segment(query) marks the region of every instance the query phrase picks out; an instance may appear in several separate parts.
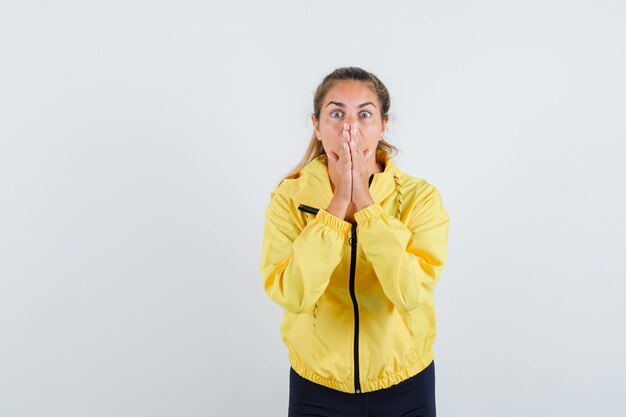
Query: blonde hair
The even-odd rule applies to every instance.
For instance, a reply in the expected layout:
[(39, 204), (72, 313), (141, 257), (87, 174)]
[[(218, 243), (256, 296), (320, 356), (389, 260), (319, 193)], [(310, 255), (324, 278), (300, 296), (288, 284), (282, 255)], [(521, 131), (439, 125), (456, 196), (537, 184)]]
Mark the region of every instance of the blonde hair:
[[(387, 89), (380, 79), (373, 74), (358, 67), (343, 67), (336, 69), (331, 73), (326, 76), (317, 88), (314, 97), (314, 113), (317, 120), (320, 118), (322, 104), (327, 93), (337, 82), (347, 80), (354, 80), (364, 82), (370, 84), (377, 96), (381, 107), (381, 118), (386, 121), (389, 117), (388, 114), (390, 106), (390, 97)], [(322, 143), (313, 132), (303, 157), (294, 168), (279, 181), (279, 185), (285, 179), (297, 178), (301, 169), (311, 161), (322, 154), (327, 163), (327, 157)], [(378, 143), (376, 151), (376, 161), (380, 166), (384, 166), (385, 161), (399, 154), (399, 149), (382, 138)]]

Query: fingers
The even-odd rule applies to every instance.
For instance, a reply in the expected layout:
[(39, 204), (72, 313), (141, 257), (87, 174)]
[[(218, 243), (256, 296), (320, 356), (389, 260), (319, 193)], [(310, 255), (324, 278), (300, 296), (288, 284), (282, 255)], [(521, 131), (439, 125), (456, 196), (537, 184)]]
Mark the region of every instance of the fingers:
[(342, 140), (336, 155), (333, 151), (333, 153), (337, 158), (333, 157), (333, 161), (337, 175), (343, 175), (340, 173), (345, 172), (346, 168), (347, 158), (346, 154), (347, 154), (345, 146), (345, 142)]
[(344, 161), (346, 152), (348, 148), (347, 149), (347, 144), (349, 141), (349, 136), (348, 125), (344, 122), (344, 128), (342, 134), (342, 139), (339, 150), (336, 152), (329, 152), (328, 157), (335, 163), (340, 161)]
[(342, 148), (342, 153), (344, 156), (345, 163), (347, 167), (351, 167), (351, 150), (349, 146), (350, 136), (348, 129), (348, 125), (344, 123), (343, 137)]
[(357, 133), (356, 137), (358, 142), (360, 154), (363, 155), (363, 159), (365, 162), (369, 161), (369, 157), (372, 155), (373, 152), (370, 148), (366, 151), (363, 150), (364, 143), (362, 134), (361, 134), (360, 130), (357, 129), (356, 122), (355, 125), (355, 129)]
[(375, 150), (369, 149), (366, 152), (363, 148), (364, 144), (363, 136), (358, 128), (356, 121), (352, 126), (351, 135), (352, 139), (355, 143), (352, 149), (356, 151), (356, 156), (361, 157), (360, 160), (363, 166), (367, 166)]
[(351, 157), (353, 169), (357, 170), (361, 167), (362, 144), (362, 137), (360, 132), (358, 129), (356, 121), (352, 126), (350, 134), (351, 141), (350, 142)]

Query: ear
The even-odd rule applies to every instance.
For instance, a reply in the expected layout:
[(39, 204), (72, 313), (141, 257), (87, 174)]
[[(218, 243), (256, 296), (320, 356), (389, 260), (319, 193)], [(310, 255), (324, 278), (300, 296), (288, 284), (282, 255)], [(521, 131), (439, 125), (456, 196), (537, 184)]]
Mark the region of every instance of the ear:
[(386, 115), (383, 121), (383, 124), (381, 132), (381, 137), (383, 136), (387, 128), (388, 118), (388, 116)]
[(321, 141), (320, 136), (319, 127), (319, 123), (316, 119), (315, 114), (312, 114), (311, 117), (312, 123), (314, 128), (314, 132), (318, 140)]

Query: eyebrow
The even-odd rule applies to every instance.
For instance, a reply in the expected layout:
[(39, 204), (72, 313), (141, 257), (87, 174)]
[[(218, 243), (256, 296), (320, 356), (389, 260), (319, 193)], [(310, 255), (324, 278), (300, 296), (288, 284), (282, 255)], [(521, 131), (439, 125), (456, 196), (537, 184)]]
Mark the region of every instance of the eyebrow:
[[(340, 107), (344, 107), (345, 106), (343, 103), (332, 101), (330, 101), (327, 105), (326, 107), (331, 106), (329, 105), (334, 104)], [(358, 107), (361, 108), (368, 105), (373, 105), (371, 106), (377, 107), (371, 102), (367, 102), (359, 105)]]

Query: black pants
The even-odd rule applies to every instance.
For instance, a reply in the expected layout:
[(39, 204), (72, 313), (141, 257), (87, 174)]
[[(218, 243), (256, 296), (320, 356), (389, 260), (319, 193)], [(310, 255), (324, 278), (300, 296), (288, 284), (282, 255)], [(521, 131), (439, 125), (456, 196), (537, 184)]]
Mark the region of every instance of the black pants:
[(346, 393), (326, 387), (308, 380), (297, 374), (294, 369), (290, 367), (289, 400), (288, 417), (416, 417), (436, 417), (435, 396), (435, 368), (434, 360), (426, 368), (414, 376), (388, 388), (370, 392), (357, 394)]

